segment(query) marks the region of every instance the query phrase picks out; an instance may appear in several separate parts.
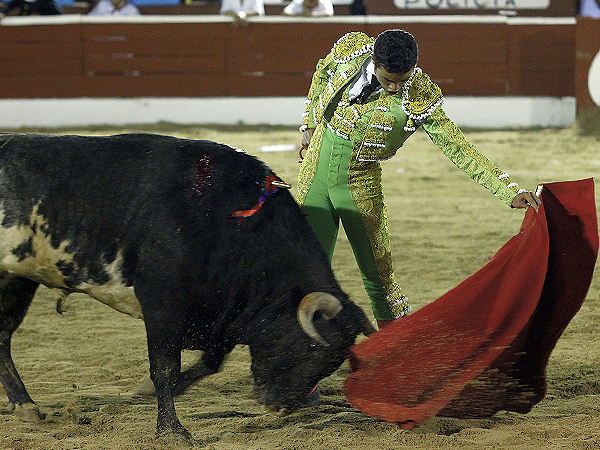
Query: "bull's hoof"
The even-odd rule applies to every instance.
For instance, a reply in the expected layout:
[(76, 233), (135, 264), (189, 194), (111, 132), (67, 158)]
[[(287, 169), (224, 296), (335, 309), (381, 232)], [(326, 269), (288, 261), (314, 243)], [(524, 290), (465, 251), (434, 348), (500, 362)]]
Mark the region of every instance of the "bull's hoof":
[(46, 418), (45, 414), (41, 413), (38, 406), (32, 403), (26, 403), (21, 405), (9, 403), (8, 405), (9, 409), (13, 411), (14, 415), (23, 421), (28, 422), (34, 423), (38, 423), (42, 421)]
[(154, 384), (150, 378), (144, 378), (130, 393), (131, 395), (144, 396), (155, 396), (156, 394), (155, 388)]

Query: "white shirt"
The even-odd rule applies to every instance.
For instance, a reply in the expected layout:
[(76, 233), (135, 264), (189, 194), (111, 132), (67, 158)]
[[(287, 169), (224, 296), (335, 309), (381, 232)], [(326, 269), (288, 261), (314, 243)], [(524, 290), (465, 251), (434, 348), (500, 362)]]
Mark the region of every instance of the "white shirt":
[(220, 11), (221, 14), (232, 13), (238, 13), (242, 12), (248, 15), (256, 15), (263, 16), (265, 15), (264, 2), (263, 0), (222, 0)]
[[(350, 88), (349, 93), (349, 98), (351, 102), (358, 97), (361, 93), (363, 89), (366, 85), (370, 84), (372, 80), (375, 76), (375, 67), (372, 59), (368, 58), (363, 65), (360, 72)], [(380, 85), (374, 92), (378, 92), (383, 89)]]
[(140, 15), (140, 11), (134, 4), (128, 3), (120, 9), (115, 8), (110, 0), (100, 0), (88, 14), (91, 15), (110, 15), (127, 16)]
[(587, 17), (600, 18), (600, 8), (595, 0), (582, 0), (580, 3), (580, 8), (579, 15)]
[[(307, 15), (312, 16), (334, 16), (334, 9), (331, 0), (319, 0), (317, 6), (311, 9)], [(285, 7), (282, 14), (287, 15), (305, 15), (303, 0), (293, 0), (290, 4)]]

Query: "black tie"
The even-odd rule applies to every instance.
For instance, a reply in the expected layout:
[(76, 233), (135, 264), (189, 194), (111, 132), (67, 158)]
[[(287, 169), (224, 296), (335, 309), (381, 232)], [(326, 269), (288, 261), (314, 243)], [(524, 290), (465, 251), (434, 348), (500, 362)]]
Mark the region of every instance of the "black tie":
[(378, 79), (374, 76), (373, 75), (371, 83), (364, 86), (362, 91), (361, 92), (355, 100), (355, 102), (364, 103), (368, 98), (380, 85)]

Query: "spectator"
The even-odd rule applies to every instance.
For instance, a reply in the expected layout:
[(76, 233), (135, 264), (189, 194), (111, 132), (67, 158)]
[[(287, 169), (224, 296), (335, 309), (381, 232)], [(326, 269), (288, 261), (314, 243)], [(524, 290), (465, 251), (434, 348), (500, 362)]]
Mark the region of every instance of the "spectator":
[(350, 5), (349, 10), (351, 15), (367, 15), (367, 10), (365, 5), (364, 4), (363, 0), (353, 0), (351, 4)]
[(581, 0), (580, 2), (579, 15), (586, 17), (600, 18), (600, 7), (597, 0)]
[(245, 21), (246, 17), (251, 16), (265, 16), (264, 0), (222, 0), (220, 12), (222, 14), (233, 16), (237, 21)]
[(129, 16), (140, 15), (140, 11), (134, 4), (130, 3), (126, 0), (100, 0), (92, 9), (87, 15), (97, 15)]
[(331, 0), (293, 0), (290, 4), (285, 7), (282, 14), (292, 16), (309, 16), (313, 17), (334, 16), (334, 9)]
[(13, 10), (19, 10), (16, 14), (21, 16), (38, 15), (59, 15), (63, 13), (58, 9), (53, 0), (11, 0), (4, 5), (4, 6), (0, 11), (0, 18), (7, 14)]

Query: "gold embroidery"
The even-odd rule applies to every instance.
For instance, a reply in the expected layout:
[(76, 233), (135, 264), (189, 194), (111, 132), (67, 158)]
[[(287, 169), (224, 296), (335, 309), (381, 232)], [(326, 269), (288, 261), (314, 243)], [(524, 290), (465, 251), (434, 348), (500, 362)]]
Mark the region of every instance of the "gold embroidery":
[(356, 112), (355, 105), (349, 105), (348, 89), (345, 89), (333, 115), (328, 125), (331, 130), (339, 136), (347, 140), (350, 140), (350, 135), (356, 128), (358, 119), (360, 118), (361, 114)]
[(405, 126), (405, 131), (413, 131), (431, 115), (435, 109), (443, 103), (443, 98), (441, 90), (438, 85), (432, 82), (429, 76), (423, 73), (421, 69), (416, 67), (411, 76), (404, 86), (402, 93), (402, 106), (408, 117), (407, 123)]
[(341, 37), (334, 45), (331, 51), (334, 61), (339, 64), (343, 63), (347, 63), (356, 58), (372, 52), (375, 39), (361, 32), (350, 32)]
[(358, 73), (364, 61), (372, 52), (374, 39), (361, 32), (352, 32), (341, 37), (334, 45), (329, 54), (318, 62), (308, 95), (308, 101), (303, 118), (303, 128), (310, 126), (311, 122), (315, 125), (321, 121), (329, 104), (342, 87), (346, 85), (352, 77)]
[(407, 315), (411, 309), (407, 302), (407, 298), (403, 294), (401, 288), (395, 280), (392, 263), (391, 250), (387, 220), (387, 209), (383, 197), (381, 182), (381, 166), (377, 163), (371, 163), (371, 167), (364, 170), (357, 171), (351, 170), (349, 176), (349, 187), (354, 204), (363, 221), (371, 246), (376, 266), (386, 295), (386, 299), (394, 316), (399, 317)]
[(397, 148), (389, 146), (389, 134), (392, 130), (397, 119), (396, 115), (390, 111), (390, 106), (393, 96), (385, 95), (382, 92), (376, 102), (370, 122), (362, 140), (362, 144), (357, 150), (355, 158), (361, 161), (378, 161), (390, 158), (395, 155)]
[(401, 287), (395, 282), (393, 287), (395, 290), (390, 294), (388, 294), (386, 299), (395, 318), (403, 317), (409, 314), (412, 309), (408, 302), (408, 298), (403, 295)]

